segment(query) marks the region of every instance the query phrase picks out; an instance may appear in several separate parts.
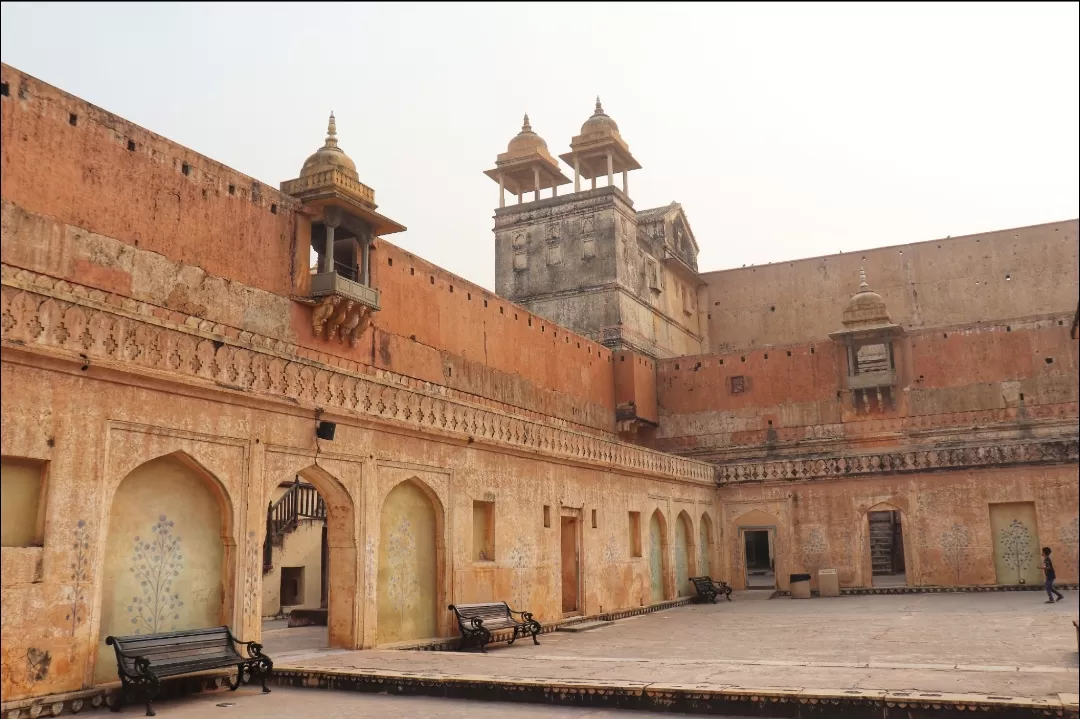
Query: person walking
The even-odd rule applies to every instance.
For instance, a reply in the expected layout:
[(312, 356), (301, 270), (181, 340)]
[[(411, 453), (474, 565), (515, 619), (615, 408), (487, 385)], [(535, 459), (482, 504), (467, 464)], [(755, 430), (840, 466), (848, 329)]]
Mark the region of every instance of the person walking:
[(1051, 547), (1042, 547), (1043, 563), (1043, 569), (1045, 577), (1045, 587), (1048, 597), (1047, 603), (1055, 603), (1055, 594), (1058, 602), (1065, 598), (1054, 586), (1056, 575), (1051, 556)]

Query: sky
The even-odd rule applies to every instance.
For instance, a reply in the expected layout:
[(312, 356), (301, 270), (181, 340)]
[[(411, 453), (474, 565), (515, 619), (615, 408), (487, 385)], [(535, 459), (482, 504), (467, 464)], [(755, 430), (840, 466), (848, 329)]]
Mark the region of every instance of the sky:
[(272, 186), (297, 176), (305, 158), (321, 146), (330, 110), (336, 114), (340, 145), (356, 163), (361, 181), (374, 189), (381, 212), (410, 228), (387, 239), (490, 290), (494, 284), (493, 216), (499, 187), (483, 174), (518, 131), (525, 111), (554, 156), (565, 153), (599, 96), (643, 169), (630, 173), (630, 195), (638, 210), (681, 202), (699, 245), (702, 272), (1076, 218), (1080, 213), (1079, 3), (680, 4), (676, 3), (211, 3), (2, 3), (0, 56), (4, 62)]

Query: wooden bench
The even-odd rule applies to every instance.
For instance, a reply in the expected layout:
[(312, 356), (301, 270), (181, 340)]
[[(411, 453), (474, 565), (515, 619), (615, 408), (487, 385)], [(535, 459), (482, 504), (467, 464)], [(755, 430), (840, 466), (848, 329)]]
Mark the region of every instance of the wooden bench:
[(155, 716), (152, 704), (163, 678), (231, 667), (237, 667), (237, 679), (229, 685), (234, 692), (243, 681), (248, 681), (257, 674), (261, 679), (263, 693), (271, 692), (265, 683), (273, 668), (272, 660), (263, 654), (261, 645), (254, 642), (243, 642), (236, 639), (226, 625), (222, 627), (120, 637), (108, 636), (105, 643), (114, 647), (122, 686), (120, 695), (111, 708), (118, 712), (132, 691), (144, 695), (147, 716)]
[(689, 578), (694, 584), (698, 594), (699, 599), (703, 601), (707, 599), (711, 602), (715, 602), (717, 596), (723, 594), (728, 601), (731, 601), (731, 597), (732, 589), (724, 581), (716, 582), (709, 576)]
[[(527, 611), (518, 612), (513, 610), (504, 601), (495, 603), (484, 603), (449, 605), (448, 609), (455, 613), (462, 636), (459, 651), (470, 643), (478, 644), (483, 652), (486, 652), (486, 646), (492, 639), (492, 633), (499, 630), (513, 628), (513, 635), (507, 644), (512, 645), (517, 638), (531, 634), (534, 644), (539, 644), (536, 637), (542, 630), (542, 625)], [(514, 619), (514, 615), (520, 616), (521, 620)]]

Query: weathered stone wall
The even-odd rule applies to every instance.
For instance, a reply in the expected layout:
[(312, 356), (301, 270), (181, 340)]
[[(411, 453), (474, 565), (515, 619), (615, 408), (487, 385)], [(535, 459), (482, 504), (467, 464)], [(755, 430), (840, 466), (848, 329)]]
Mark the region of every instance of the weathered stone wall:
[(871, 287), (883, 297), (894, 320), (907, 330), (964, 325), (1075, 310), (1080, 269), (1078, 220), (1071, 220), (986, 233), (701, 274), (707, 285), (711, 353), (721, 353), (822, 341), (836, 328), (847, 298), (858, 288), (859, 267), (864, 265)]
[(991, 530), (991, 508), (1002, 503), (1032, 503), (1037, 520), (1028, 530), (1025, 546), (1029, 552), (1043, 546), (1051, 546), (1060, 582), (1077, 582), (1077, 523), (1078, 489), (1074, 445), (1072, 464), (1042, 467), (986, 467), (967, 470), (878, 477), (838, 478), (822, 481), (771, 482), (721, 487), (720, 494), (725, 528), (723, 562), (733, 586), (744, 586), (745, 576), (739, 527), (744, 516), (757, 513), (747, 524), (776, 527), (776, 575), (779, 588), (787, 588), (789, 573), (812, 572), (815, 586), (817, 569), (836, 568), (842, 586), (872, 586), (867, 511), (897, 510), (901, 513), (907, 586), (946, 586), (1012, 584), (1016, 581), (1001, 581), (995, 571), (995, 544), (1000, 541)]
[[(294, 199), (5, 65), (2, 78), (11, 92), (2, 100), (3, 162), (3, 262), (184, 315), (277, 342), (301, 345), (300, 353), (357, 369), (389, 371), (418, 383), (437, 383), (459, 392), (597, 431), (614, 431), (610, 352), (581, 336), (566, 344), (566, 332), (472, 284), (381, 240), (374, 255), (373, 278), (385, 300), (356, 348), (317, 340), (311, 335), (310, 308), (289, 298), (307, 292), (311, 226)], [(556, 340), (566, 345), (553, 352)]]
[[(498, 209), (495, 223), (496, 287), (498, 294), (520, 303), (539, 314), (611, 347), (631, 349), (657, 357), (699, 353), (706, 347), (696, 284), (663, 262), (669, 252), (664, 226), (681, 225), (682, 219), (659, 216), (640, 232), (630, 199), (615, 187), (605, 187)], [(680, 258), (691, 254), (685, 241), (679, 245)]]
[(819, 452), (860, 444), (880, 445), (930, 431), (970, 432), (979, 426), (1014, 426), (1046, 420), (1076, 424), (1078, 392), (1078, 345), (1069, 336), (1069, 312), (1032, 319), (1028, 318), (912, 332), (896, 341), (898, 385), (896, 408), (874, 414), (856, 413), (844, 388), (845, 362), (843, 347), (830, 341), (721, 354), (663, 360), (658, 363), (658, 398), (662, 420), (656, 443), (658, 448), (720, 459), (733, 452), (764, 451), (779, 453)]
[[(23, 570), (21, 555), (3, 549), (3, 636), (6, 698), (53, 693), (89, 685), (99, 670), (94, 658), (106, 633), (102, 612), (106, 543), (120, 482), (145, 463), (167, 455), (182, 457), (222, 499), (222, 619), (247, 638), (259, 635), (265, 507), (276, 485), (299, 474), (314, 483), (329, 505), (330, 638), (337, 646), (370, 646), (379, 640), (380, 612), (388, 585), (378, 583), (382, 509), (389, 493), (403, 481), (421, 483), (432, 500), (437, 573), (431, 605), (499, 598), (518, 600), (545, 621), (561, 618), (558, 533), (544, 519), (570, 510), (581, 516), (581, 612), (593, 613), (648, 603), (640, 591), (649, 585), (647, 563), (629, 556), (628, 511), (672, 513), (674, 506), (692, 507), (695, 515), (713, 510), (715, 491), (709, 467), (578, 433), (562, 433), (491, 410), (485, 411), (323, 367), (318, 376), (276, 365), (269, 370), (227, 336), (215, 340), (227, 354), (190, 352), (178, 336), (198, 331), (183, 324), (165, 329), (151, 316), (114, 315), (123, 322), (98, 335), (106, 310), (86, 308), (89, 319), (80, 326), (74, 292), (61, 301), (15, 287), (16, 279), (5, 278), (2, 454), (47, 461), (49, 481), (41, 574)], [(470, 557), (473, 500), (495, 502), (495, 559), (476, 563)], [(314, 443), (315, 392), (332, 394), (325, 416), (339, 423), (335, 441)], [(440, 637), (455, 632), (446, 611), (437, 611), (432, 620)], [(49, 656), (48, 671), (27, 673), (24, 656)], [(144, 512), (172, 514), (164, 499), (144, 502)], [(661, 579), (673, 597), (674, 575)], [(192, 579), (180, 573), (176, 592)]]

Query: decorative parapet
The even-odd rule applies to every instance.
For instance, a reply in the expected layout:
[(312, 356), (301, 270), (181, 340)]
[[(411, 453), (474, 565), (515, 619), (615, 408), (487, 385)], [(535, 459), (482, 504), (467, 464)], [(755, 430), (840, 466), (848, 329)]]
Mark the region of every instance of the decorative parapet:
[(103, 362), (127, 371), (147, 370), (168, 373), (188, 381), (201, 381), (231, 390), (283, 399), (299, 406), (327, 409), (368, 420), (555, 457), (603, 468), (708, 484), (715, 482), (712, 465), (517, 417), (461, 400), (398, 385), (296, 356), (296, 346), (243, 331), (236, 337), (202, 328), (205, 321), (189, 316), (181, 325), (156, 315), (153, 305), (127, 298), (118, 307), (105, 302), (105, 293), (43, 275), (3, 266), (0, 312), (4, 346), (46, 351), (80, 361)]
[(756, 482), (817, 479), (903, 473), (920, 473), (947, 470), (960, 470), (978, 467), (1030, 464), (1072, 463), (1078, 462), (1078, 439), (1072, 438), (941, 449), (903, 451), (809, 459), (797, 459), (724, 464), (717, 467), (717, 482), (721, 485)]
[(374, 193), (373, 189), (349, 177), (339, 170), (328, 170), (308, 176), (286, 181), (281, 184), (281, 190), (284, 194), (297, 197), (303, 197), (314, 192), (328, 188), (337, 188), (373, 206), (375, 205)]

